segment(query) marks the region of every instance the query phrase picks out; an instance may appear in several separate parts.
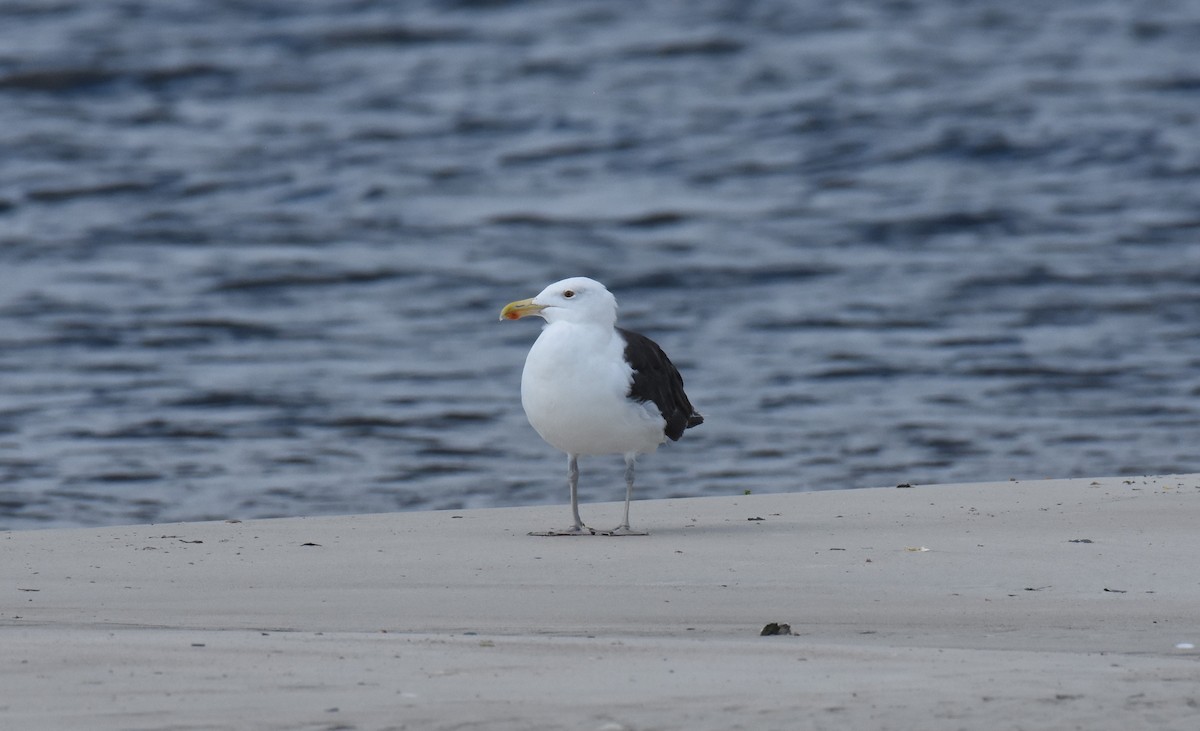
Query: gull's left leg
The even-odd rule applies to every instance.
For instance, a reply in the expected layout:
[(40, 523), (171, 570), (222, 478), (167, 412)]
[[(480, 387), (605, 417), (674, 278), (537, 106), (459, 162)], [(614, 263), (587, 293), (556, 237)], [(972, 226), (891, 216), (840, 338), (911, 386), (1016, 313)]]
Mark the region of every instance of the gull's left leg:
[(573, 525), (567, 529), (538, 532), (530, 532), (529, 535), (536, 536), (566, 536), (593, 535), (597, 532), (583, 524), (579, 513), (578, 500), (578, 485), (579, 471), (577, 454), (568, 454), (568, 483), (570, 496), (571, 510), (573, 518)]
[(637, 453), (630, 453), (625, 455), (625, 520), (619, 523), (621, 524), (604, 535), (649, 535), (644, 531), (636, 531), (629, 527), (629, 503), (634, 497), (634, 462), (637, 458)]

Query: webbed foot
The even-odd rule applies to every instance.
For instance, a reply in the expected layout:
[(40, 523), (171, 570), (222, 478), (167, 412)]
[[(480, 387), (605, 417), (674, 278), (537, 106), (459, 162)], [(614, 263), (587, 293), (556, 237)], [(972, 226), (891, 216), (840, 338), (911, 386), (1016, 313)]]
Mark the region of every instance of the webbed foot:
[(635, 530), (626, 524), (608, 531), (600, 531), (599, 534), (606, 536), (645, 536), (650, 534), (645, 531)]
[(577, 536), (596, 535), (597, 531), (585, 525), (574, 526), (559, 530), (539, 531), (531, 531), (527, 535), (540, 537), (549, 536)]

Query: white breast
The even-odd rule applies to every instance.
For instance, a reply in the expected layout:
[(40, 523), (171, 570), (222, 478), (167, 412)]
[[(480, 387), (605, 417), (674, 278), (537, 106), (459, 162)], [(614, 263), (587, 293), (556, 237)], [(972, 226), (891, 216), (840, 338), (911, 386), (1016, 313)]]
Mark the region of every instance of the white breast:
[(652, 453), (664, 439), (664, 420), (652, 403), (640, 404), (627, 398), (633, 372), (624, 358), (624, 342), (611, 327), (556, 321), (545, 328), (529, 352), (522, 376), (522, 403), (530, 423), (544, 440), (564, 452), (582, 455)]

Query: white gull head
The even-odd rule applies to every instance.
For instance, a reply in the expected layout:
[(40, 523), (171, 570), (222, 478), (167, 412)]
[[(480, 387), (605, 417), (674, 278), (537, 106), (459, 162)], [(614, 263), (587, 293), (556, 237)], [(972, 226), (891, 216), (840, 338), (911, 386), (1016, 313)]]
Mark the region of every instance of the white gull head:
[(505, 307), (500, 318), (513, 320), (532, 315), (543, 317), (548, 323), (565, 322), (597, 325), (611, 329), (615, 324), (617, 317), (617, 304), (615, 298), (601, 282), (585, 277), (572, 277), (549, 285), (533, 298), (512, 303)]

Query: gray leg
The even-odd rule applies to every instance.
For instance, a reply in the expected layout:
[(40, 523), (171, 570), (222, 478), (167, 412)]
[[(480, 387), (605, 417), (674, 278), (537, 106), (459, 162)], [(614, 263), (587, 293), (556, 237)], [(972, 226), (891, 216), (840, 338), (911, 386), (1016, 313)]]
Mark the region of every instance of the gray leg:
[(566, 529), (541, 532), (531, 532), (530, 535), (543, 536), (590, 535), (596, 534), (593, 530), (584, 525), (580, 517), (578, 503), (578, 479), (579, 475), (578, 462), (578, 455), (568, 454), (568, 482), (573, 520), (573, 525)]
[(626, 471), (625, 469), (626, 493), (623, 522), (615, 529), (608, 533), (610, 535), (648, 535), (643, 531), (636, 531), (630, 528), (629, 513), (633, 490), (636, 454), (632, 453), (625, 455)]
[(578, 456), (570, 453), (568, 461), (568, 479), (570, 496), (571, 508), (573, 519), (573, 531), (580, 532), (584, 527), (579, 513), (578, 498), (578, 479), (579, 475), (578, 462)]

